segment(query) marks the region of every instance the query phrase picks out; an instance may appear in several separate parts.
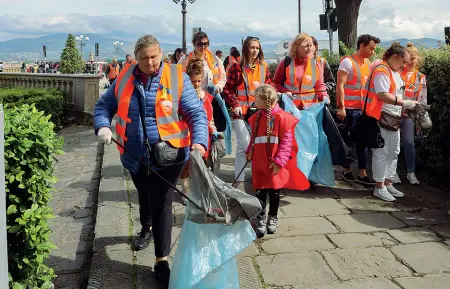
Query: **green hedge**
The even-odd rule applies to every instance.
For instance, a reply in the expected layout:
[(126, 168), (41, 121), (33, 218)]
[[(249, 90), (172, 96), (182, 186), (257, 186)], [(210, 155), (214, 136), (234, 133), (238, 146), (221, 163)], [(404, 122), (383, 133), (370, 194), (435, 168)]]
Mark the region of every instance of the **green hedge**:
[(38, 110), (44, 111), (46, 115), (51, 115), (50, 120), (57, 125), (61, 125), (63, 121), (64, 111), (65, 111), (66, 99), (64, 92), (56, 89), (29, 89), (18, 87), (13, 88), (0, 88), (0, 102), (14, 106), (19, 106), (23, 104), (34, 104)]
[(41, 288), (46, 289), (51, 287), (51, 282), (55, 275), (52, 269), (43, 263), (51, 251), (55, 247), (50, 240), (51, 229), (47, 226), (48, 219), (53, 217), (52, 209), (49, 205), (52, 187), (56, 180), (54, 176), (52, 167), (55, 155), (62, 153), (63, 138), (58, 138), (54, 130), (54, 125), (42, 111), (38, 111), (34, 105), (21, 105), (5, 109), (5, 160), (7, 205), (8, 253), (9, 280), (10, 288), (17, 289)]

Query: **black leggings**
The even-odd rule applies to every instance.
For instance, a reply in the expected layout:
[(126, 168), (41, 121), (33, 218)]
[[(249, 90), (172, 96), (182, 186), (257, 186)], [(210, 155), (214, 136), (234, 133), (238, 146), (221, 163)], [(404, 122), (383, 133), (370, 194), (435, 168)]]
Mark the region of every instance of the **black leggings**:
[(265, 189), (257, 191), (256, 196), (259, 200), (264, 211), (261, 213), (260, 217), (264, 217), (266, 213), (266, 209), (267, 195), (269, 195), (269, 210), (268, 215), (270, 216), (277, 217), (278, 210), (280, 202), (280, 190), (270, 189)]
[[(136, 175), (131, 174), (133, 182), (138, 192), (139, 198), (139, 204), (140, 220), (143, 230), (148, 230), (152, 227), (154, 239), (155, 255), (158, 259), (170, 255), (171, 235), (173, 222), (172, 205), (174, 189), (170, 188), (168, 184), (163, 181), (157, 176), (153, 174), (148, 175), (148, 169), (141, 165)], [(162, 169), (157, 172), (172, 184), (176, 185), (180, 174), (185, 164), (183, 164)]]

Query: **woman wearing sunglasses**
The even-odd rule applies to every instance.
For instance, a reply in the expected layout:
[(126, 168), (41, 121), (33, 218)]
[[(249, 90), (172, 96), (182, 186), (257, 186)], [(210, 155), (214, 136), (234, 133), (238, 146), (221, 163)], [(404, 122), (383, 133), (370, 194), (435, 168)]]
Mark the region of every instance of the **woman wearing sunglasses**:
[(291, 42), (289, 50), (289, 55), (279, 64), (275, 73), (274, 80), (276, 88), (279, 92), (288, 94), (294, 101), (295, 105), (301, 109), (306, 105), (320, 101), (328, 97), (327, 90), (323, 80), (323, 76), (315, 59), (310, 57), (313, 52), (313, 42), (310, 35), (303, 33), (296, 36)]
[(249, 127), (245, 120), (256, 110), (255, 104), (254, 90), (262, 84), (273, 84), (268, 67), (264, 59), (264, 54), (262, 50), (259, 38), (250, 36), (245, 39), (243, 44), (241, 60), (231, 66), (227, 73), (227, 81), (223, 92), (223, 96), (228, 107), (233, 108), (234, 118), (234, 123), (236, 134), (236, 139), (237, 143), (235, 161), (235, 170), (236, 186), (242, 189), (245, 173), (242, 171), (246, 163), (246, 158), (245, 154), (250, 140)]
[(181, 63), (183, 67), (183, 71), (185, 72), (188, 63), (190, 59), (194, 57), (199, 58), (203, 60), (205, 70), (204, 77), (201, 88), (206, 91), (212, 94), (216, 94), (222, 92), (226, 82), (226, 75), (224, 67), (222, 61), (208, 49), (209, 45), (209, 38), (205, 32), (200, 31), (195, 34), (193, 40), (194, 51), (193, 51), (186, 56), (180, 59), (178, 63)]

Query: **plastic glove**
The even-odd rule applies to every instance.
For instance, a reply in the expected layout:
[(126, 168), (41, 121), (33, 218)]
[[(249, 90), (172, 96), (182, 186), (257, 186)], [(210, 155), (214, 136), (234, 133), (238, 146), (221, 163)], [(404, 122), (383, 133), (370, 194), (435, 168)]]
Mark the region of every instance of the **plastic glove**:
[(405, 100), (404, 99), (403, 106), (401, 106), (405, 109), (409, 110), (413, 110), (418, 103), (417, 101)]
[(217, 132), (213, 132), (211, 137), (212, 141), (214, 141), (218, 140), (219, 136), (218, 132), (216, 131)]
[(104, 144), (111, 144), (112, 142), (111, 137), (112, 139), (112, 131), (107, 127), (104, 127), (100, 128), (97, 134), (99, 141), (100, 142)]
[(240, 107), (235, 107), (233, 111), (236, 116), (242, 116), (242, 108)]
[(323, 100), (324, 103), (326, 104), (330, 104), (330, 98), (328, 97), (324, 97)]

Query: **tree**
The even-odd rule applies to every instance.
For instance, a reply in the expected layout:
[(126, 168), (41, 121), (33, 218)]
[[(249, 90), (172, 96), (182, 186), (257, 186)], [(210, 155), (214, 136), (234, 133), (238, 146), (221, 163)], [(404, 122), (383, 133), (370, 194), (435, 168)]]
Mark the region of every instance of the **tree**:
[(356, 47), (357, 39), (357, 25), (360, 7), (362, 0), (335, 0), (336, 7), (337, 11), (338, 23), (338, 34), (339, 40), (343, 42), (347, 47)]
[(82, 73), (84, 70), (84, 63), (78, 50), (76, 46), (76, 42), (74, 36), (70, 33), (66, 41), (65, 47), (61, 55), (60, 63), (60, 67), (61, 73), (66, 74), (71, 74)]

